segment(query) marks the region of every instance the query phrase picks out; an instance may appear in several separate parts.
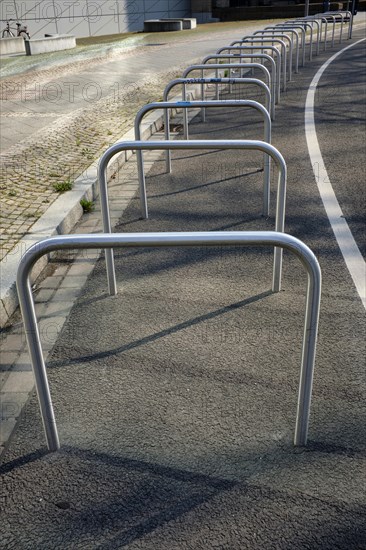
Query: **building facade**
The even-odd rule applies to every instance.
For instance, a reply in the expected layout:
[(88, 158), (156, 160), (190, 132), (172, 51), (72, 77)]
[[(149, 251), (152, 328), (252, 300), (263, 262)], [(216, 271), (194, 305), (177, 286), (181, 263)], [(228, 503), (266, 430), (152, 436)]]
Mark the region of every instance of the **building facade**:
[[(35, 38), (42, 37), (46, 34), (72, 34), (79, 37), (114, 34), (143, 30), (144, 19), (175, 18), (191, 17), (192, 11), (191, 0), (0, 0), (0, 19), (4, 22), (9, 19), (20, 21), (27, 25), (31, 36)], [(192, 3), (197, 3), (200, 11), (204, 2), (211, 4), (211, 0), (192, 0)]]

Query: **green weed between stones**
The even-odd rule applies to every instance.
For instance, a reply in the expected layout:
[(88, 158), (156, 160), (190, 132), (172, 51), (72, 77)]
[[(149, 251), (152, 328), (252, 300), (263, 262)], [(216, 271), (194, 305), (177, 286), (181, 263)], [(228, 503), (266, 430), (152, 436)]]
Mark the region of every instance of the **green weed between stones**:
[(80, 202), (81, 207), (83, 208), (83, 212), (85, 213), (89, 213), (93, 211), (94, 209), (94, 202), (86, 199), (81, 199)]
[(56, 192), (63, 193), (71, 190), (73, 186), (73, 182), (70, 180), (65, 180), (67, 181), (59, 182), (54, 184), (53, 187)]

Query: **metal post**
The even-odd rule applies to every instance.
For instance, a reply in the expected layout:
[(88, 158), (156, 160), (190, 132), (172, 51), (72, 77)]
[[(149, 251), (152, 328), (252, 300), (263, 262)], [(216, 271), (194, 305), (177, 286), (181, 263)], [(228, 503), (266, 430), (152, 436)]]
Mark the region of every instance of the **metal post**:
[[(109, 209), (108, 205), (109, 203), (108, 197), (107, 174), (107, 170), (98, 176), (99, 186), (99, 194), (104, 234), (105, 233), (112, 233)], [(117, 295), (117, 285), (116, 281), (113, 251), (109, 249), (105, 249), (105, 257), (107, 270), (108, 290), (110, 295)], [(144, 170), (143, 165), (142, 154), (141, 159), (137, 159), (140, 164), (139, 169)], [(141, 200), (141, 204), (143, 204), (143, 200)]]
[(352, 38), (353, 24), (353, 20), (355, 12), (355, 0), (352, 0), (351, 15), (349, 23), (349, 29), (348, 38), (350, 39)]
[(223, 231), (221, 232), (172, 233), (111, 234), (67, 235), (48, 238), (30, 247), (21, 258), (17, 274), (17, 289), (27, 340), (48, 450), (53, 451), (59, 450), (60, 445), (39, 333), (30, 283), (30, 273), (36, 261), (44, 255), (57, 250), (74, 249), (94, 249), (103, 248), (107, 249), (128, 247), (197, 246), (252, 246), (265, 245), (285, 248), (298, 257), (306, 269), (308, 277), (305, 318), (297, 412), (295, 425), (294, 446), (305, 446), (307, 441), (312, 389), (321, 294), (321, 271), (317, 260), (312, 251), (300, 240), (287, 234), (274, 232), (235, 232)]
[[(164, 110), (164, 126), (165, 140), (168, 141), (170, 140), (170, 126), (169, 109), (165, 109), (167, 110)], [(167, 151), (166, 158), (166, 173), (170, 173), (171, 171), (171, 158), (170, 151)], [(138, 174), (144, 174), (144, 167), (140, 165), (139, 167), (138, 165)], [(146, 211), (146, 215), (145, 218), (149, 215)]]
[[(183, 116), (183, 121), (184, 139), (187, 140), (189, 139), (188, 126), (189, 122), (188, 121), (188, 109), (183, 109), (182, 118)], [(182, 97), (182, 101), (185, 102), (187, 101), (187, 97), (186, 84), (183, 84)]]
[[(201, 86), (201, 99), (203, 102), (206, 98), (205, 95), (205, 87), (203, 83)], [(201, 111), (202, 122), (205, 122), (206, 120), (205, 114), (205, 110), (204, 107)], [(201, 73), (201, 77), (203, 78), (204, 68), (202, 65)], [(184, 72), (183, 75), (184, 76), (185, 76)]]

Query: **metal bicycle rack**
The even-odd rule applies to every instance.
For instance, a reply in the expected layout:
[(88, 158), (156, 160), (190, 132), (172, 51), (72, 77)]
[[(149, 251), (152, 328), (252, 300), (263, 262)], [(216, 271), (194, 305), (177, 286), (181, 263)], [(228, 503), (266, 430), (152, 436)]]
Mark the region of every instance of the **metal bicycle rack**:
[[(164, 132), (166, 141), (170, 141), (169, 116), (168, 114), (170, 109), (175, 108), (183, 109), (183, 112), (187, 113), (188, 109), (192, 109), (204, 107), (214, 108), (225, 107), (248, 107), (256, 110), (263, 116), (264, 128), (263, 142), (271, 144), (271, 120), (268, 110), (261, 104), (255, 101), (247, 100), (213, 100), (209, 101), (205, 101), (194, 101), (190, 102), (186, 101), (178, 102), (161, 102), (148, 104), (141, 108), (136, 115), (134, 124), (135, 136), (135, 141), (141, 141), (141, 123), (144, 116), (149, 112), (155, 110), (164, 110)], [(270, 182), (270, 157), (264, 154), (263, 179), (263, 216), (269, 216), (269, 205), (266, 198), (269, 196)], [(139, 187), (146, 188), (142, 149), (136, 152), (137, 159)], [(167, 150), (166, 161), (166, 167), (167, 173), (171, 173), (171, 155), (170, 150)], [(187, 124), (187, 135), (184, 139), (189, 140)], [(147, 213), (147, 204), (144, 213)]]
[[(224, 51), (230, 52), (226, 55), (234, 55), (239, 54), (245, 58), (246, 57), (245, 52), (250, 51), (257, 52), (261, 52), (261, 55), (268, 55), (272, 60), (275, 64), (276, 70), (276, 92), (277, 90), (276, 98), (276, 102), (280, 102), (281, 78), (281, 68), (282, 64), (281, 57), (282, 59), (281, 53), (278, 48), (270, 45), (266, 46), (258, 44), (256, 46), (252, 45), (245, 44), (240, 41), (236, 41), (227, 46), (218, 49), (216, 53), (222, 55)], [(273, 57), (266, 53), (264, 53), (270, 51), (273, 53)], [(229, 53), (231, 52), (236, 52), (235, 54)], [(235, 44), (242, 44), (239, 46)]]
[[(217, 79), (218, 78), (220, 69), (229, 69), (229, 77), (231, 77), (231, 71), (238, 69), (240, 70), (240, 76), (244, 76), (249, 69), (258, 69), (263, 72), (268, 80), (268, 84), (271, 88), (272, 101), (273, 111), (272, 115), (274, 116), (274, 104), (279, 102), (280, 90), (280, 84), (277, 75), (277, 66), (275, 60), (269, 55), (264, 53), (252, 54), (247, 54), (243, 53), (227, 54), (215, 54), (207, 55), (203, 60), (201, 65), (192, 65), (183, 72), (183, 76), (185, 77), (191, 72), (201, 67), (205, 68), (209, 64), (210, 68), (215, 70)], [(268, 78), (269, 70), (261, 63), (248, 63), (243, 61), (246, 59), (255, 59), (269, 62), (271, 71), (270, 78)], [(208, 63), (212, 60), (216, 60), (216, 63)], [(216, 93), (218, 93), (218, 85), (216, 88)], [(232, 60), (238, 62), (240, 63), (233, 63)], [(223, 63), (225, 59), (228, 63)], [(201, 74), (203, 78), (203, 70)]]
[[(325, 41), (324, 48), (324, 52), (326, 48), (327, 36), (328, 23), (332, 23), (332, 47), (334, 46), (334, 42), (335, 32), (337, 22), (335, 17), (333, 14), (327, 15), (324, 13), (318, 13), (313, 17), (318, 17), (323, 21), (325, 20), (326, 24), (325, 31), (325, 36), (324, 43)], [(341, 32), (340, 38), (340, 42), (342, 42), (342, 34)]]
[[(309, 51), (309, 61), (312, 61), (313, 47), (313, 42), (314, 34), (313, 25), (309, 22), (304, 21), (306, 20), (296, 20), (298, 21), (280, 23), (279, 25), (283, 26), (285, 28), (289, 27), (291, 28), (294, 26), (300, 26), (303, 30), (305, 34), (305, 43), (306, 45), (306, 28), (308, 28), (310, 32)], [(305, 54), (303, 50), (303, 60), (305, 60)]]
[[(349, 23), (348, 38), (349, 40), (352, 36), (353, 20), (353, 14), (351, 11), (347, 10), (341, 10), (339, 11), (332, 11), (326, 12), (321, 15), (326, 16), (328, 16), (333, 15), (337, 17), (337, 16), (341, 18), (341, 24), (340, 39), (342, 36), (342, 32), (344, 24), (348, 18)], [(341, 43), (341, 38), (340, 41)]]
[[(283, 91), (286, 91), (287, 75), (287, 64), (286, 45), (284, 41), (279, 39), (271, 39), (270, 37), (266, 38), (249, 36), (242, 38), (241, 45), (249, 43), (252, 45), (260, 44), (264, 45), (266, 44), (270, 44), (274, 47), (276, 47), (275, 44), (278, 44), (281, 49), (281, 60), (283, 76)], [(265, 47), (271, 47), (269, 46), (265, 46)]]
[(332, 18), (333, 25), (336, 26), (337, 22), (337, 16), (341, 21), (340, 38), (339, 42), (342, 42), (342, 37), (344, 25), (348, 18), (350, 24), (348, 34), (348, 38), (351, 38), (352, 30), (352, 26), (353, 16), (350, 11), (340, 11), (338, 12), (334, 11), (330, 11), (316, 14), (311, 17), (320, 18)]
[[(288, 40), (289, 46), (289, 53), (288, 74), (288, 80), (291, 81), (292, 79), (293, 54), (293, 39), (284, 32), (278, 31), (277, 32), (273, 31), (269, 31), (264, 29), (265, 30), (259, 30), (254, 32), (252, 36), (255, 37), (257, 36), (262, 37), (278, 38), (282, 40)], [(299, 54), (298, 45), (297, 43), (296, 53), (295, 66), (295, 72), (298, 73), (298, 58)]]
[(320, 21), (321, 22), (320, 33), (320, 42), (322, 41), (323, 35), (323, 25), (325, 26), (324, 37), (324, 51), (326, 51), (327, 40), (328, 26), (328, 21), (326, 17), (323, 17), (322, 13), (321, 15), (318, 15), (310, 16), (314, 19), (316, 19)]
[(171, 233), (111, 234), (68, 235), (48, 238), (30, 247), (23, 255), (17, 271), (17, 289), (32, 366), (46, 441), (49, 451), (57, 451), (60, 447), (57, 427), (40, 337), (30, 281), (30, 273), (36, 261), (44, 255), (57, 250), (74, 249), (107, 249), (128, 247), (207, 246), (251, 246), (266, 245), (284, 248), (297, 256), (305, 268), (308, 276), (302, 352), (294, 442), (294, 446), (305, 446), (307, 442), (313, 378), (321, 294), (321, 271), (315, 255), (303, 242), (287, 234), (272, 232), (224, 232)]
[[(182, 85), (182, 101), (187, 101), (187, 85), (191, 84), (199, 84), (201, 88), (201, 101), (206, 100), (205, 96), (204, 85), (207, 84), (230, 84), (228, 85), (237, 84), (249, 84), (258, 86), (264, 91), (266, 100), (265, 101), (265, 107), (268, 112), (272, 113), (272, 101), (270, 89), (264, 82), (258, 79), (250, 78), (190, 78), (192, 79), (184, 78), (179, 78), (171, 81), (164, 90), (163, 95), (163, 101), (167, 102), (169, 93), (172, 88), (178, 85)], [(188, 112), (185, 108), (183, 112), (183, 117), (184, 139), (188, 139)], [(164, 124), (169, 128), (170, 121), (169, 120), (169, 110), (165, 110), (165, 119)], [(170, 158), (169, 152), (167, 158)]]
[[(163, 100), (168, 101), (169, 92), (177, 85), (182, 85), (182, 99), (183, 101), (187, 100), (187, 91), (186, 89), (187, 85), (203, 84), (250, 84), (258, 86), (264, 91), (265, 97), (265, 107), (270, 113), (272, 109), (272, 95), (269, 86), (261, 80), (254, 78), (237, 77), (221, 78), (211, 77), (205, 78), (201, 78), (178, 78), (170, 81), (165, 88), (163, 94)], [(201, 89), (201, 101), (205, 100), (205, 92)], [(261, 65), (257, 64), (249, 64), (264, 68), (268, 73), (267, 69)], [(269, 83), (270, 85), (270, 76), (268, 72)]]
[[(335, 37), (336, 19), (336, 17), (335, 16), (331, 14), (331, 15), (322, 14), (328, 21), (330, 17), (331, 19), (333, 24), (332, 31), (332, 37), (331, 46), (334, 47)], [(342, 31), (340, 37), (340, 43), (342, 40)], [(321, 14), (316, 14), (315, 17), (316, 17)]]
[[(147, 150), (151, 151), (158, 150), (234, 150), (254, 150), (263, 152), (274, 160), (278, 170), (278, 179), (276, 205), (275, 230), (282, 233), (284, 229), (287, 174), (287, 168), (283, 157), (279, 151), (271, 145), (262, 141), (248, 140), (196, 140), (188, 141), (180, 140), (178, 141), (131, 141), (117, 143), (107, 149), (100, 159), (98, 167), (98, 176), (101, 210), (104, 233), (112, 233), (111, 226), (108, 199), (107, 170), (109, 161), (117, 154), (128, 150), (132, 151)], [(110, 295), (117, 295), (117, 290), (114, 263), (113, 250), (107, 248), (105, 252), (108, 286)], [(273, 292), (279, 292), (281, 288), (282, 250), (274, 249)], [(139, 189), (142, 217), (146, 219), (148, 215), (146, 191), (146, 185), (141, 185)], [(263, 202), (263, 211), (269, 211), (269, 204), (270, 200), (269, 189), (264, 189)]]
[[(306, 25), (310, 25), (312, 24), (316, 25), (317, 30), (316, 31), (316, 50), (315, 54), (319, 56), (320, 50), (320, 23), (317, 19), (313, 19), (313, 18), (308, 17), (306, 18), (300, 18), (295, 20), (294, 23), (298, 23)], [(312, 40), (311, 43), (312, 45)]]
[[(298, 54), (296, 57), (296, 72), (299, 72), (300, 49), (301, 46), (302, 54), (301, 64), (303, 68), (305, 64), (305, 53), (306, 33), (304, 28), (299, 25), (295, 26), (285, 26), (279, 23), (271, 27), (265, 27), (265, 31), (275, 30), (273, 31), (275, 32), (279, 30), (286, 33), (290, 32), (294, 37)], [(300, 40), (300, 32), (301, 34), (301, 43)]]
[(278, 37), (291, 35), (292, 44), (295, 44), (295, 73), (299, 72), (300, 47), (299, 33), (296, 30), (288, 28), (286, 29), (282, 29), (279, 27), (266, 27), (265, 29), (258, 31), (254, 32), (253, 35), (254, 36), (258, 34), (269, 34), (274, 37), (278, 36)]
[[(323, 17), (327, 19), (327, 20), (331, 19), (333, 24), (332, 41), (332, 46), (334, 46), (334, 40), (335, 30), (337, 23), (337, 17), (341, 19), (341, 24), (339, 41), (341, 44), (343, 33), (344, 23), (346, 19), (346, 16), (338, 12), (325, 12), (320, 14), (320, 13), (315, 15), (314, 17)], [(349, 32), (348, 33), (348, 38), (350, 38), (349, 34), (351, 33)], [(349, 31), (350, 31), (351, 27), (350, 27)]]
[[(302, 58), (301, 63), (304, 68), (305, 64), (305, 60), (306, 40), (306, 31), (304, 27), (304, 25), (296, 24), (289, 22), (288, 23), (284, 22), (285, 23), (279, 23), (273, 27), (276, 28), (286, 31), (299, 33), (300, 31), (301, 33), (301, 40)], [(266, 27), (266, 29), (271, 29), (272, 27)], [(312, 29), (311, 24), (310, 27)]]

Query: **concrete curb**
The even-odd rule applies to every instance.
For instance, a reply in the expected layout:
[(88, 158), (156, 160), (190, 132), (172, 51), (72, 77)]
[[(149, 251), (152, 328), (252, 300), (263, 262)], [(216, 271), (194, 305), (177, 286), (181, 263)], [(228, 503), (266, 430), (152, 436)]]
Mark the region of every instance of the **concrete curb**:
[[(70, 233), (83, 214), (83, 210), (80, 204), (81, 199), (94, 200), (98, 197), (97, 171), (99, 159), (91, 164), (74, 182), (73, 189), (59, 196), (37, 222), (33, 225), (31, 233), (25, 235), (0, 263), (1, 279), (0, 312), (0, 329), (6, 326), (19, 304), (16, 287), (16, 275), (18, 266), (25, 251), (40, 240), (50, 236)], [(163, 111), (153, 111), (145, 117), (141, 125), (141, 133), (142, 139), (147, 139), (163, 127)], [(116, 156), (110, 166), (111, 171), (121, 167), (132, 155), (132, 151), (127, 151)], [(47, 265), (49, 258), (45, 256), (34, 265), (32, 276), (32, 282), (36, 279)], [(135, 141), (134, 129), (129, 129), (116, 143), (123, 141)], [(195, 98), (199, 90), (198, 86), (187, 87), (191, 99)], [(181, 100), (181, 94), (170, 98), (171, 102)]]

